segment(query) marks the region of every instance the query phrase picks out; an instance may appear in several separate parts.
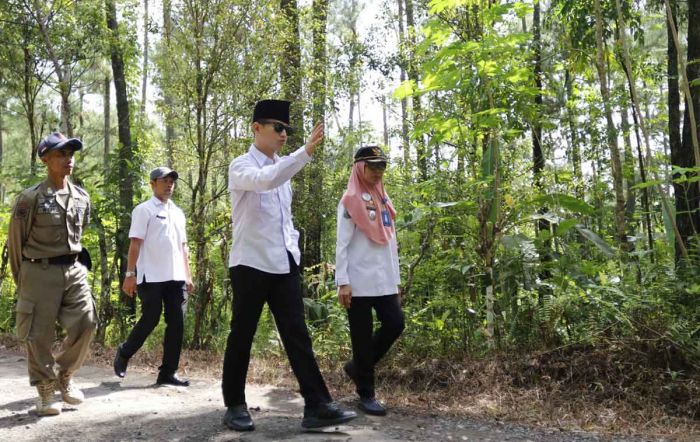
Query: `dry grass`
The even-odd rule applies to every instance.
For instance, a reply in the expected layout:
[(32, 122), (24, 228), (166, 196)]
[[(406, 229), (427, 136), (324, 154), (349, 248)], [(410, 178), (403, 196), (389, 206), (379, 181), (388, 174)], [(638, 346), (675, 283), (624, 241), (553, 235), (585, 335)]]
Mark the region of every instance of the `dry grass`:
[[(673, 373), (645, 360), (645, 356), (617, 349), (569, 349), (520, 357), (509, 355), (496, 355), (485, 358), (467, 358), (449, 361), (436, 359), (417, 361), (392, 358), (378, 369), (378, 394), (389, 406), (427, 415), (439, 414), (489, 420), (498, 420), (565, 430), (583, 430), (607, 434), (626, 435), (687, 441), (700, 440), (700, 376), (697, 372)], [(249, 381), (295, 389), (299, 388), (284, 357), (253, 357), (249, 373)], [(192, 377), (221, 378), (222, 355), (205, 351), (184, 350), (182, 355), (181, 374)], [(355, 392), (338, 365), (321, 360), (322, 370), (335, 397), (351, 397)], [(161, 357), (160, 351), (141, 352), (134, 356), (130, 365), (156, 373)], [(102, 366), (111, 366), (114, 350), (95, 346), (89, 363)], [(0, 336), (0, 344), (13, 351), (22, 352), (13, 337)]]

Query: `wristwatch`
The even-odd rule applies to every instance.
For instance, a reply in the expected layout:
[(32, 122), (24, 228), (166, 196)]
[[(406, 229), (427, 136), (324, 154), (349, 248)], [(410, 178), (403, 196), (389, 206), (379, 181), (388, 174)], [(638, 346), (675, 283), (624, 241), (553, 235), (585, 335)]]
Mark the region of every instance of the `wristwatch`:
[(125, 278), (134, 277), (136, 276), (136, 272), (134, 271), (126, 271), (125, 274)]

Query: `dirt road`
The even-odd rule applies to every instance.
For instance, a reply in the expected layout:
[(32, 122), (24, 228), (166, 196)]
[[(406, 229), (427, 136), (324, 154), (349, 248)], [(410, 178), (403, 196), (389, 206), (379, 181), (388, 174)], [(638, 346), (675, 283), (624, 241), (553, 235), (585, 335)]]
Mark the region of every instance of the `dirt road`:
[[(257, 428), (251, 433), (239, 433), (228, 430), (222, 424), (223, 407), (218, 379), (193, 379), (190, 388), (160, 387), (154, 384), (155, 374), (132, 368), (124, 380), (117, 379), (108, 367), (84, 366), (74, 380), (86, 395), (86, 401), (78, 407), (64, 409), (60, 416), (39, 418), (33, 411), (36, 389), (28, 386), (25, 357), (0, 348), (0, 441), (68, 441), (81, 440), (100, 441), (123, 440), (173, 441), (228, 440), (263, 441), (274, 440), (297, 441), (474, 441), (561, 441), (642, 440), (638, 439), (613, 439), (586, 433), (563, 432), (555, 429), (528, 428), (496, 422), (481, 422), (468, 419), (415, 414), (406, 409), (392, 410), (387, 417), (361, 416), (347, 426), (315, 433), (303, 431), (300, 425), (303, 406), (301, 398), (294, 392), (269, 386), (249, 386), (247, 390), (248, 402)], [(353, 397), (338, 398), (345, 406), (354, 407)]]

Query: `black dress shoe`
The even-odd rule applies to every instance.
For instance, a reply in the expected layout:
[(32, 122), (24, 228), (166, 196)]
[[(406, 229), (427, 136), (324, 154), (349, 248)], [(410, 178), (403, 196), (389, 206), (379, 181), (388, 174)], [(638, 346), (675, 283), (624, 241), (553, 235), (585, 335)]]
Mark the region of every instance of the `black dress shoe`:
[(113, 363), (113, 367), (115, 375), (121, 378), (124, 378), (126, 373), (128, 364), (129, 358), (123, 356), (121, 350), (121, 345), (119, 345), (116, 351), (115, 357)]
[(181, 379), (175, 374), (165, 374), (161, 372), (158, 376), (156, 384), (161, 385), (165, 385), (182, 386), (186, 387), (190, 385), (189, 380)]
[(378, 401), (373, 397), (361, 397), (358, 406), (358, 408), (367, 414), (371, 415), (380, 416), (385, 416), (387, 412), (385, 407)]
[(357, 383), (357, 374), (355, 366), (353, 360), (346, 362), (343, 367), (343, 369), (346, 374), (353, 382)]
[(247, 407), (246, 403), (228, 407), (222, 422), (230, 429), (237, 431), (251, 431), (255, 429), (254, 424)]
[(303, 420), (301, 424), (303, 428), (318, 428), (346, 423), (356, 418), (357, 414), (352, 411), (341, 410), (336, 403), (327, 403), (311, 408), (305, 407)]

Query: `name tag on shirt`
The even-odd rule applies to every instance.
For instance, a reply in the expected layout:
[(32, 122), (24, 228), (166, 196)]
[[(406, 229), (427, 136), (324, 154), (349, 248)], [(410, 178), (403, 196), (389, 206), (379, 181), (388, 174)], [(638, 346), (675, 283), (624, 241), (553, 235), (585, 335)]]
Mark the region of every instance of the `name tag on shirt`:
[(392, 225), (390, 216), (388, 210), (382, 210), (381, 214), (382, 220), (384, 226), (389, 227)]
[(42, 214), (49, 213), (59, 213), (60, 211), (58, 203), (54, 197), (49, 197), (47, 198), (40, 198), (38, 202), (37, 208), (37, 212)]

